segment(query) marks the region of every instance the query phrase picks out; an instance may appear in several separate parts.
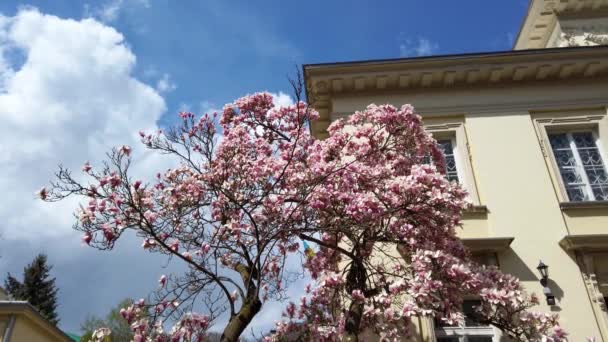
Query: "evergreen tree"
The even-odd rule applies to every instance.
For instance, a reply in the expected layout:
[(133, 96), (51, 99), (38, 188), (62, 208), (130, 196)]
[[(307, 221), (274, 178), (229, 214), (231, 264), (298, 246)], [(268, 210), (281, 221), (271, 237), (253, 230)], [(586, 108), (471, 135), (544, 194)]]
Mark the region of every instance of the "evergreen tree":
[(5, 283), (5, 287), (7, 291), (14, 299), (27, 301), (33, 306), (50, 322), (56, 325), (59, 321), (56, 311), (57, 305), (57, 294), (58, 290), (55, 285), (55, 278), (49, 278), (52, 267), (47, 264), (47, 258), (45, 254), (40, 254), (34, 258), (31, 264), (24, 268), (23, 283), (18, 280), (9, 273)]

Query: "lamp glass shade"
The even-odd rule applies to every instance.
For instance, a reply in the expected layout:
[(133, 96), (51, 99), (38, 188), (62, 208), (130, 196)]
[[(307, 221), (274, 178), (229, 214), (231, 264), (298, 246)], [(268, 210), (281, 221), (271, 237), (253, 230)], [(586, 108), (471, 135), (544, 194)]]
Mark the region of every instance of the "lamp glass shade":
[(537, 269), (543, 278), (547, 278), (548, 276), (548, 265), (544, 264), (541, 259), (540, 263), (539, 261), (539, 266), (538, 264)]

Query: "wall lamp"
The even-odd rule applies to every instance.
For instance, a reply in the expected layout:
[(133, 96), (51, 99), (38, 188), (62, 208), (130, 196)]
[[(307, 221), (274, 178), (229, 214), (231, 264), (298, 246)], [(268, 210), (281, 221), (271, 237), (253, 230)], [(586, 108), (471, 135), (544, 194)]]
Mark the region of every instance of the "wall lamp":
[(555, 297), (552, 293), (551, 289), (548, 286), (548, 265), (544, 264), (541, 259), (537, 268), (537, 269), (541, 275), (540, 283), (543, 287), (543, 292), (546, 298), (547, 304), (548, 305), (555, 305)]

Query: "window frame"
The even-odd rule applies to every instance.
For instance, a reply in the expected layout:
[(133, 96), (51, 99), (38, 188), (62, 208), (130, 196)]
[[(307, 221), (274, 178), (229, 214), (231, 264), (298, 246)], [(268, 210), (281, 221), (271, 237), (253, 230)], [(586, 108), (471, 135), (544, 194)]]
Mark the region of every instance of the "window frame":
[(457, 338), (459, 342), (468, 342), (468, 337), (490, 337), (493, 342), (498, 342), (499, 340), (496, 335), (493, 327), (459, 327), (449, 328), (439, 327), (441, 328), (436, 328), (435, 333), (436, 340), (440, 338)]
[[(440, 134), (435, 138), (438, 143), (441, 141), (450, 141), (452, 149), (452, 154), (454, 158), (456, 166), (456, 174), (458, 178), (458, 182), (462, 184), (467, 189), (466, 179), (466, 175), (465, 177), (463, 170), (464, 166), (462, 164), (460, 153), (457, 141), (455, 136), (446, 136), (444, 137)], [(446, 172), (447, 174), (447, 169)]]
[(473, 204), (477, 206), (481, 205), (481, 201), (476, 183), (476, 179), (472, 165), (472, 157), (470, 145), (468, 140), (464, 123), (464, 117), (455, 117), (445, 118), (435, 117), (428, 118), (424, 117), (424, 124), (425, 130), (432, 135), (435, 140), (451, 140), (456, 166), (458, 178), (460, 183), (469, 193), (469, 199)]
[(591, 133), (595, 146), (598, 150), (601, 159), (604, 172), (608, 172), (606, 160), (601, 145), (601, 141), (597, 129), (592, 127), (584, 128), (564, 129), (563, 127), (560, 129), (552, 129), (547, 132), (548, 137), (553, 134), (565, 134), (567, 137), (570, 149), (577, 164), (576, 166), (577, 172), (579, 172), (582, 179), (586, 195), (589, 200), (579, 201), (572, 201), (568, 196), (565, 183), (561, 175), (561, 171), (555, 157), (555, 153), (551, 146), (551, 152), (553, 159), (554, 165), (561, 180), (561, 185), (563, 186), (565, 194), (564, 195), (568, 202), (584, 202), (603, 201), (597, 199), (595, 195), (580, 155), (579, 149), (574, 142), (573, 134), (578, 133)]
[[(608, 121), (605, 108), (592, 108), (563, 111), (554, 111), (534, 112), (530, 114), (532, 118), (539, 142), (542, 154), (545, 160), (559, 203), (585, 203), (596, 202), (596, 200), (580, 201), (571, 201), (568, 196), (564, 180), (561, 175), (559, 167), (549, 140), (549, 135), (555, 133), (564, 133), (587, 132), (591, 131), (594, 136), (595, 143), (605, 168), (608, 173), (608, 166), (605, 152), (607, 149), (605, 136), (608, 136)], [(583, 172), (586, 183), (586, 192), (588, 192), (587, 187), (590, 187), (586, 173)], [(576, 152), (577, 163), (580, 161)]]
[[(468, 342), (468, 337), (490, 337), (493, 342), (497, 342), (500, 341), (501, 332), (492, 325), (482, 326), (466, 326), (464, 325), (451, 327), (449, 326), (437, 326), (433, 319), (433, 328), (435, 336), (435, 341), (439, 338), (448, 338), (453, 337), (457, 338), (459, 342)], [(470, 298), (465, 298), (465, 301), (470, 300), (478, 301), (473, 297)]]

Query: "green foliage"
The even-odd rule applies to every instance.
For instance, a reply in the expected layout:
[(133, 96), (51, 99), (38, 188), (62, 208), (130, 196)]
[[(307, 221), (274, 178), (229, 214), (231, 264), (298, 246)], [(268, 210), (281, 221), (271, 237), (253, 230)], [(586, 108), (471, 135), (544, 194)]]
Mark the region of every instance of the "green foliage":
[(112, 332), (110, 338), (110, 342), (128, 342), (132, 340), (133, 336), (129, 325), (125, 319), (120, 314), (120, 309), (128, 306), (133, 303), (133, 299), (124, 299), (103, 318), (92, 316), (87, 317), (81, 325), (81, 330), (83, 334), (80, 341), (89, 341), (92, 333), (97, 329), (103, 327), (109, 328)]
[(9, 273), (4, 284), (7, 291), (14, 299), (27, 301), (33, 306), (50, 322), (56, 326), (59, 321), (56, 311), (57, 305), (57, 294), (58, 290), (55, 285), (55, 278), (49, 278), (50, 272), (52, 266), (47, 265), (47, 257), (43, 254), (39, 254), (28, 266), (24, 268), (23, 277), (23, 283), (18, 280)]

